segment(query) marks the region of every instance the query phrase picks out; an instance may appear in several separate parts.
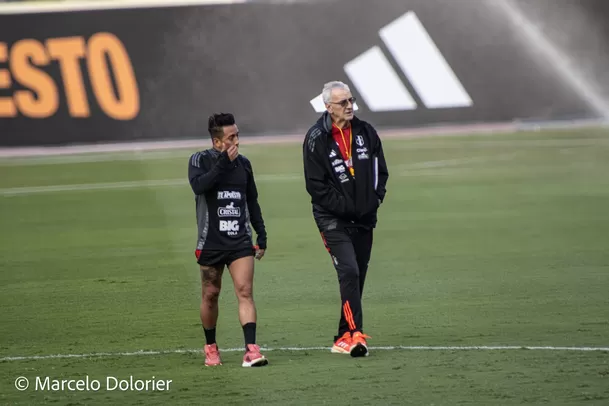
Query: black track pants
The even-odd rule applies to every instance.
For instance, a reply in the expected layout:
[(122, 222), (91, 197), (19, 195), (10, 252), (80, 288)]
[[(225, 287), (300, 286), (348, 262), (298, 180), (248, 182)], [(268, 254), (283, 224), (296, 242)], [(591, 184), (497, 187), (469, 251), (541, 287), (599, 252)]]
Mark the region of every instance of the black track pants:
[(335, 340), (346, 332), (363, 331), (363, 314), (361, 300), (373, 243), (373, 229), (349, 228), (344, 230), (333, 230), (322, 232), (321, 235), (325, 245), (332, 258), (338, 278), (342, 305), (338, 331), (338, 335)]

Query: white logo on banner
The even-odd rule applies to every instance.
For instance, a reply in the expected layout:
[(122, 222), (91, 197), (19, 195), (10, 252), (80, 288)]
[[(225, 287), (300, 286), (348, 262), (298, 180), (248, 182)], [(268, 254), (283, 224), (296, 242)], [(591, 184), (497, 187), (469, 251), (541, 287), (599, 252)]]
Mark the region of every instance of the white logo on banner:
[[(414, 12), (410, 11), (379, 30), (379, 34), (397, 64), (404, 73), (427, 108), (455, 108), (472, 106), (473, 102), (455, 74)], [(357, 89), (361, 97), (372, 112), (413, 110), (417, 108), (417, 104), (379, 46), (374, 46), (344, 65), (344, 70)], [(325, 109), (321, 94), (309, 102), (317, 112), (322, 113)], [(354, 110), (359, 109), (354, 104)]]

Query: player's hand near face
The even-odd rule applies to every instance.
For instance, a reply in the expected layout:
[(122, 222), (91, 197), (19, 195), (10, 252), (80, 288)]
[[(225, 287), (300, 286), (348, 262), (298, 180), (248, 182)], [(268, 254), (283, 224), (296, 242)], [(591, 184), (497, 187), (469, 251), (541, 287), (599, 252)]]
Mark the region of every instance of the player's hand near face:
[(223, 145), (222, 152), (226, 151), (231, 162), (235, 160), (239, 153), (238, 149), (238, 145), (234, 144), (228, 148), (226, 143), (223, 143)]

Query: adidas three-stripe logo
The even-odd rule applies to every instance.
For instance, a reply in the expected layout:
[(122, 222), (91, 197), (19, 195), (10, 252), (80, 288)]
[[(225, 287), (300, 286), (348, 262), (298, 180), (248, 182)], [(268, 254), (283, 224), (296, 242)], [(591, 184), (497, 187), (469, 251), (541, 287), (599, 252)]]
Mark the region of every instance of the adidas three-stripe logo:
[[(467, 107), (473, 105), (472, 100), (422, 24), (414, 12), (410, 11), (379, 30), (379, 35), (398, 65), (410, 82), (426, 108), (448, 108)], [(374, 46), (344, 65), (344, 70), (371, 112), (413, 110), (417, 108), (417, 104), (379, 46)], [(321, 94), (310, 101), (316, 112), (326, 111)], [(354, 110), (358, 108), (356, 103)]]

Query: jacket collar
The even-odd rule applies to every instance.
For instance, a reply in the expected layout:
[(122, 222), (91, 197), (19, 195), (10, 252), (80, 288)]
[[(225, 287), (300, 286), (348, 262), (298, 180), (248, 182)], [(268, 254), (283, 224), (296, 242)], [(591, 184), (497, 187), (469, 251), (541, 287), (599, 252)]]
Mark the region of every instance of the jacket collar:
[[(332, 119), (329, 113), (325, 111), (318, 120), (318, 124), (324, 132), (328, 134), (332, 134)], [(354, 133), (359, 131), (361, 127), (361, 122), (355, 115), (351, 121), (351, 126)]]

